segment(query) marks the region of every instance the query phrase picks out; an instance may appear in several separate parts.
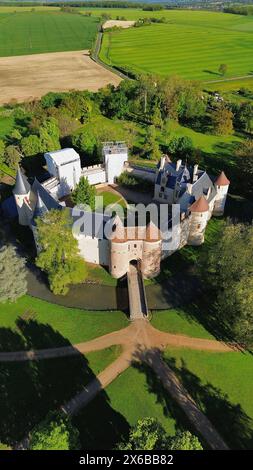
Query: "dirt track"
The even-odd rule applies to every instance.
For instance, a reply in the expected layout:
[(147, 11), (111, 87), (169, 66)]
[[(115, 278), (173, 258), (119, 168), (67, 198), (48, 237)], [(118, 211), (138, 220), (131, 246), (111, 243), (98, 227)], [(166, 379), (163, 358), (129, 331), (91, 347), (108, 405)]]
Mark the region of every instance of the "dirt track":
[(50, 91), (67, 91), (72, 89), (81, 90), (87, 89), (91, 91), (96, 91), (110, 83), (117, 85), (121, 80), (118, 76), (94, 62), (89, 56), (87, 51), (73, 51), (69, 52), (51, 53), (21, 56), (5, 57), (0, 57), (0, 104), (4, 104), (14, 100), (20, 102), (40, 97)]

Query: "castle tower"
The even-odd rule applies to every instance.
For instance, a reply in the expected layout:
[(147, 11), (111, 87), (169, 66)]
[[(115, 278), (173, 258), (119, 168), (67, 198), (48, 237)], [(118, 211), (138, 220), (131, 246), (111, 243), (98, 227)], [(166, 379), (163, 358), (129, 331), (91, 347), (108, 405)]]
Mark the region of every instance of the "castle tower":
[(214, 183), (217, 193), (215, 200), (213, 212), (213, 215), (218, 216), (222, 216), (224, 213), (225, 205), (230, 182), (223, 171), (222, 171)]
[(187, 244), (192, 245), (196, 245), (194, 246), (201, 245), (204, 241), (204, 236), (209, 214), (209, 205), (205, 197), (202, 195), (199, 199), (192, 204), (189, 209), (191, 212), (191, 217), (189, 229), (189, 233), (188, 237)]
[(15, 185), (13, 189), (13, 193), (15, 200), (18, 212), (19, 222), (22, 225), (27, 226), (30, 224), (32, 217), (32, 210), (31, 203), (30, 199), (31, 187), (25, 175), (21, 171), (19, 167), (16, 176), (16, 180)]
[(142, 273), (145, 278), (152, 278), (157, 276), (160, 272), (160, 265), (162, 253), (162, 240), (160, 230), (151, 222), (147, 225), (146, 233), (146, 237), (143, 243)]

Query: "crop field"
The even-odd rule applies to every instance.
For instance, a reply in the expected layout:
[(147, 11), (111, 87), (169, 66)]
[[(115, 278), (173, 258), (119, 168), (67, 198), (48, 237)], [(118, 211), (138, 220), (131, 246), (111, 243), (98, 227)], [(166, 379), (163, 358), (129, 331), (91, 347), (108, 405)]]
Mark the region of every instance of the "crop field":
[[(120, 11), (128, 19), (137, 18), (147, 16), (165, 16), (169, 23), (163, 24), (158, 24), (105, 33), (100, 58), (110, 64), (131, 69), (137, 72), (151, 72), (166, 75), (176, 74), (185, 78), (209, 81), (223, 79), (218, 70), (220, 65), (225, 63), (228, 69), (225, 78), (247, 76), (253, 74), (252, 60), (253, 50), (253, 17), (246, 17), (213, 12), (181, 11), (144, 12), (136, 10)], [(97, 15), (102, 14), (98, 10)]]
[(4, 12), (2, 8), (0, 11), (0, 56), (4, 57), (9, 56), (27, 55), (47, 52), (74, 51), (90, 48), (95, 38), (99, 19), (95, 17), (88, 17), (78, 14), (71, 14), (53, 11), (44, 11)]

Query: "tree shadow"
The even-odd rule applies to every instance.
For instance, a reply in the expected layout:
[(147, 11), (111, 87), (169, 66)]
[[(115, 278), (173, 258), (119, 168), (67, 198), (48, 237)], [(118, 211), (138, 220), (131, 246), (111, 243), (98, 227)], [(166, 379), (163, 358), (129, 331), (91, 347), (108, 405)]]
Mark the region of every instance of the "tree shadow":
[[(174, 358), (164, 358), (165, 362), (177, 376), (198, 407), (209, 419), (216, 429), (224, 439), (228, 446), (233, 449), (251, 449), (253, 444), (252, 421), (239, 404), (234, 405), (229, 401), (228, 396), (219, 389), (210, 383), (203, 384), (198, 376), (189, 371), (186, 366), (185, 362), (181, 358), (181, 367), (177, 366), (176, 362)], [(133, 366), (146, 375), (147, 386), (150, 393), (155, 393), (157, 397), (157, 402), (163, 406), (163, 411), (165, 416), (172, 416), (176, 422), (176, 428), (183, 430), (187, 429), (198, 435), (197, 431), (191, 424), (186, 415), (164, 388), (151, 368), (156, 354), (161, 352), (153, 349), (145, 351), (145, 363), (139, 361), (143, 359), (143, 351), (140, 349), (136, 354)], [(199, 435), (200, 441), (204, 439)]]
[(164, 362), (174, 371), (198, 406), (206, 415), (214, 425), (217, 430), (223, 437), (228, 445), (233, 449), (252, 449), (253, 441), (253, 435), (252, 420), (244, 411), (240, 404), (232, 404), (226, 394), (222, 390), (210, 383), (203, 384), (198, 376), (187, 369), (186, 363), (181, 358), (181, 367), (177, 366), (174, 358), (166, 358)]
[(206, 73), (220, 77), (222, 77), (222, 74), (221, 73), (210, 70), (205, 69), (205, 70), (202, 71), (205, 73)]
[[(19, 318), (18, 323), (22, 335), (5, 328), (0, 331), (2, 350), (5, 346), (7, 351), (20, 349), (54, 346), (68, 346), (73, 348), (71, 356), (30, 361), (8, 362), (0, 362), (1, 399), (0, 404), (0, 442), (12, 446), (26, 437), (35, 425), (45, 418), (48, 412), (56, 410), (71, 399), (96, 377), (90, 366), (88, 359), (77, 351), (67, 339), (49, 325), (40, 324), (33, 319), (27, 320)], [(98, 427), (104, 430), (104, 420), (113, 425), (107, 445), (112, 447), (129, 433), (129, 425), (121, 414), (112, 409), (107, 393), (102, 390), (99, 395), (100, 410), (95, 410), (89, 421), (75, 420), (80, 431), (82, 444), (87, 448), (86, 441), (88, 435), (92, 437), (94, 421), (98, 419)]]

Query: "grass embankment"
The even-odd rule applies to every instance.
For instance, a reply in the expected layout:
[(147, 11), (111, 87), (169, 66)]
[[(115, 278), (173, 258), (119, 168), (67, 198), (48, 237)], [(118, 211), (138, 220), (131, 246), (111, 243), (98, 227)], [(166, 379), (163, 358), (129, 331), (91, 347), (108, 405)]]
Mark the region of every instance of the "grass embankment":
[(54, 347), (87, 341), (127, 326), (127, 320), (122, 312), (102, 312), (88, 311), (70, 308), (66, 308), (55, 304), (51, 304), (28, 296), (24, 296), (15, 303), (0, 304), (0, 310), (1, 326), (0, 331), (1, 339), (0, 344), (3, 351), (19, 350), (32, 348), (36, 349)]

